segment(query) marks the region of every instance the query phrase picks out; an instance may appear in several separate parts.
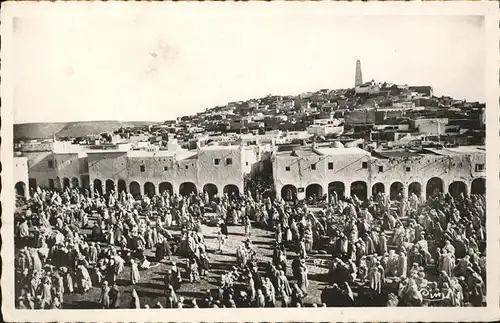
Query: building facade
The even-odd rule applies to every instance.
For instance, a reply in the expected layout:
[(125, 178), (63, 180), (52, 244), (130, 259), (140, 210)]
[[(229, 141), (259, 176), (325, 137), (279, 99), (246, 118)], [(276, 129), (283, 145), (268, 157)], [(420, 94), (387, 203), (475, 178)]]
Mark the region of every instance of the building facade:
[(485, 192), (485, 165), (486, 153), (478, 147), (465, 147), (436, 150), (427, 150), (416, 153), (370, 153), (359, 148), (325, 148), (310, 146), (275, 152), (273, 156), (273, 173), (276, 193), (286, 200), (294, 198), (302, 199), (312, 197), (321, 197), (325, 194), (335, 192), (340, 196), (348, 197), (355, 195), (363, 200), (378, 192), (384, 192), (394, 199), (400, 194), (404, 196), (414, 193), (422, 200), (438, 192), (449, 192), (454, 195), (462, 193), (467, 194)]
[(52, 151), (27, 151), (24, 157), (15, 157), (16, 194), (29, 197), (28, 187), (33, 189), (38, 186), (59, 189), (68, 187), (86, 189), (92, 194), (97, 191), (101, 195), (111, 191), (126, 191), (135, 195), (152, 195), (166, 191), (182, 195), (204, 191), (210, 195), (235, 192), (244, 193), (246, 175), (259, 173), (262, 162), (269, 154), (270, 149), (274, 184), (277, 194), (286, 199), (318, 197), (335, 192), (340, 196), (357, 196), (364, 199), (378, 192), (384, 192), (394, 199), (400, 194), (404, 196), (414, 193), (423, 200), (439, 191), (455, 195), (459, 194), (484, 193), (486, 185), (485, 150), (483, 146), (467, 146), (452, 148), (409, 150), (376, 150), (369, 152), (353, 145), (349, 148), (335, 142), (329, 146), (319, 146), (315, 144), (308, 146), (234, 145), (220, 146), (216, 145), (200, 147), (194, 150), (186, 150), (171, 142), (167, 150), (136, 151), (124, 146), (104, 149), (90, 149), (79, 146), (53, 146)]
[[(236, 145), (199, 147), (195, 150), (186, 150), (171, 144), (168, 150), (138, 151), (116, 147), (112, 149), (86, 149), (76, 146), (72, 148), (67, 147), (69, 151), (62, 152), (58, 149), (30, 154), (26, 157), (19, 157), (19, 168), (16, 163), (16, 174), (19, 173), (19, 183), (35, 188), (39, 186), (55, 189), (63, 189), (67, 187), (88, 189), (91, 194), (97, 191), (100, 195), (113, 191), (126, 191), (135, 195), (152, 195), (166, 191), (185, 195), (194, 192), (207, 191), (210, 195), (237, 192), (243, 193), (245, 176), (259, 170), (259, 163), (265, 147)], [(25, 178), (20, 177), (24, 171)]]
[(14, 157), (14, 172), (15, 192), (16, 196), (24, 197), (29, 199), (30, 193), (28, 187), (29, 187), (28, 168), (28, 161), (27, 157)]

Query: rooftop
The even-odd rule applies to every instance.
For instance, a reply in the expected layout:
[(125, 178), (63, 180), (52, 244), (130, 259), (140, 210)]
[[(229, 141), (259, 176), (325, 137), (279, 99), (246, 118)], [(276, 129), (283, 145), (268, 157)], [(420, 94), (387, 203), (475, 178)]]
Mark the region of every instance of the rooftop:
[(336, 148), (324, 147), (320, 147), (316, 149), (324, 155), (369, 155), (369, 152), (366, 151), (360, 148), (355, 147), (351, 148)]
[(448, 156), (452, 156), (468, 154), (485, 154), (486, 152), (485, 146), (459, 146), (461, 147), (447, 148), (440, 149), (430, 148), (426, 148), (426, 150), (438, 155)]
[(415, 157), (420, 156), (420, 154), (414, 151), (400, 150), (393, 150), (387, 151), (381, 150), (377, 150), (372, 152), (375, 157), (384, 158), (400, 158)]
[(285, 156), (304, 158), (304, 157), (308, 157), (319, 156), (319, 154), (313, 151), (311, 147), (296, 146), (296, 147), (286, 150), (279, 151), (276, 153), (278, 156), (287, 157)]
[(128, 158), (129, 157), (171, 157), (180, 152), (178, 151), (161, 150), (155, 151), (133, 150), (132, 150), (127, 153)]
[(240, 146), (238, 145), (210, 145), (212, 146), (207, 146), (201, 147), (201, 150), (236, 150), (240, 148)]
[(302, 158), (304, 157), (321, 156), (325, 156), (356, 155), (369, 155), (368, 151), (358, 148), (338, 148), (322, 147), (318, 147), (313, 150), (311, 146), (297, 146), (295, 147), (291, 147), (286, 150), (278, 151), (277, 154), (279, 156), (287, 156), (298, 157)]

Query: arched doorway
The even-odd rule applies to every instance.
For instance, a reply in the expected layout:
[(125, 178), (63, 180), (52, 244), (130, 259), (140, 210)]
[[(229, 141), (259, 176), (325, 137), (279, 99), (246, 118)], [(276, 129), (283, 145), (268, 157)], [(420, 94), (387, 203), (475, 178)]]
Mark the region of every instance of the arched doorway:
[(126, 180), (120, 179), (119, 179), (117, 184), (118, 186), (118, 192), (120, 193), (124, 191), (125, 192), (127, 192), (127, 185), (125, 181)]
[(282, 199), (288, 202), (289, 201), (295, 201), (297, 198), (297, 188), (293, 185), (285, 185), (281, 190), (281, 195)]
[(392, 200), (396, 200), (400, 194), (403, 195), (403, 184), (400, 182), (395, 182), (391, 184), (390, 189), (390, 199)]
[(415, 194), (416, 196), (420, 198), (421, 196), (421, 184), (418, 182), (412, 182), (409, 186), (408, 191), (410, 197), (412, 195), (410, 194)]
[(59, 177), (56, 177), (55, 182), (55, 187), (58, 191), (59, 190), (62, 188), (61, 185), (61, 181)]
[(362, 181), (356, 181), (351, 184), (351, 196), (357, 196), (358, 199), (362, 200), (366, 200), (367, 198), (367, 186), (366, 182)]
[(144, 185), (144, 194), (150, 197), (153, 197), (156, 193), (155, 189), (155, 185), (154, 184), (150, 182), (146, 182)]
[(106, 181), (106, 194), (110, 194), (110, 193), (115, 191), (115, 185), (113, 180), (109, 179), (107, 180)]
[(335, 192), (336, 192), (338, 198), (343, 198), (345, 195), (345, 184), (342, 182), (337, 181), (329, 183), (328, 190), (329, 194), (332, 195), (334, 191)]
[(141, 193), (141, 189), (139, 183), (135, 181), (132, 181), (129, 186), (130, 190), (130, 194), (135, 198), (136, 198), (140, 197)]
[(64, 177), (63, 180), (63, 189), (70, 188), (70, 179), (66, 177)]
[(81, 187), (82, 191), (85, 190), (90, 190), (90, 180), (89, 175), (81, 175)]
[(460, 196), (463, 193), (464, 196), (467, 196), (467, 186), (464, 182), (460, 181), (454, 181), (449, 185), (448, 190), (451, 196), (456, 197)]
[(477, 178), (473, 180), (471, 184), (471, 194), (485, 194), (486, 192), (486, 182), (485, 178)]
[(15, 184), (16, 196), (26, 197), (26, 184), (24, 182), (20, 181)]
[(97, 193), (101, 196), (103, 195), (103, 191), (102, 184), (101, 180), (97, 179), (95, 179), (94, 182), (94, 191), (99, 192)]
[(444, 188), (443, 180), (437, 177), (434, 177), (428, 180), (426, 187), (426, 195), (429, 197), (433, 197), (438, 194), (438, 193), (443, 192), (443, 186)]
[(173, 187), (171, 183), (167, 182), (161, 182), (159, 185), (159, 192), (161, 196), (164, 192), (168, 192), (169, 195), (173, 195)]
[(191, 193), (195, 193), (197, 192), (195, 183), (190, 182), (185, 182), (181, 184), (179, 188), (179, 194), (183, 196), (187, 196), (191, 194)]
[(232, 196), (238, 196), (239, 194), (239, 190), (237, 186), (236, 185), (228, 184), (230, 185), (226, 185), (223, 190), (224, 194), (226, 194), (231, 197)]
[(49, 181), (49, 189), (51, 190), (55, 190), (55, 183), (54, 179), (50, 178)]
[(313, 198), (318, 200), (322, 198), (323, 194), (321, 185), (317, 184), (311, 184), (306, 187), (306, 199)]
[(75, 188), (76, 189), (80, 187), (79, 180), (77, 177), (73, 177), (72, 180), (72, 188)]
[(372, 195), (375, 196), (379, 193), (381, 193), (381, 194), (385, 193), (385, 185), (382, 183), (378, 182), (372, 186)]
[(211, 198), (218, 194), (218, 189), (216, 185), (210, 183), (205, 185), (204, 184), (203, 191), (206, 192), (208, 194), (209, 198)]

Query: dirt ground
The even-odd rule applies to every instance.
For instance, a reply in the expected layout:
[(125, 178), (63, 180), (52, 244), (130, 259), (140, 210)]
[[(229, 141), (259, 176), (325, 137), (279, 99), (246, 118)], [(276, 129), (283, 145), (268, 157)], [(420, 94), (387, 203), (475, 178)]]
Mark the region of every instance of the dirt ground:
[[(178, 297), (184, 297), (187, 308), (192, 303), (188, 300), (195, 298), (201, 299), (209, 289), (218, 287), (218, 278), (227, 270), (231, 269), (236, 262), (235, 249), (246, 240), (243, 226), (229, 226), (229, 237), (224, 248), (224, 254), (218, 253), (217, 228), (203, 225), (203, 232), (211, 265), (208, 277), (202, 279), (197, 283), (189, 283), (183, 274), (183, 283), (177, 293)], [(164, 277), (167, 271), (171, 267), (172, 261), (176, 262), (178, 267), (185, 273), (185, 260), (174, 255), (170, 261), (165, 260), (161, 263), (152, 263), (152, 268), (142, 271), (140, 282), (134, 286), (130, 285), (130, 267), (126, 266), (124, 271), (118, 278), (117, 283), (121, 292), (121, 307), (125, 308), (129, 306), (131, 299), (131, 290), (135, 288), (141, 300), (141, 307), (148, 305), (153, 308), (158, 301), (165, 306), (164, 285)], [(271, 261), (273, 244), (273, 233), (259, 228), (252, 228), (251, 242), (258, 255), (259, 265)], [(307, 296), (304, 300), (305, 304), (320, 303), (320, 295), (326, 282), (327, 269), (313, 264), (308, 266), (310, 283)], [(99, 307), (100, 287), (96, 286), (85, 294), (65, 295), (64, 308), (90, 309)], [(291, 262), (293, 258), (289, 256), (287, 267), (287, 275), (291, 282)], [(154, 257), (154, 249), (147, 252), (146, 256)], [(295, 256), (294, 252), (287, 251), (289, 255)], [(316, 258), (323, 256), (318, 254)]]

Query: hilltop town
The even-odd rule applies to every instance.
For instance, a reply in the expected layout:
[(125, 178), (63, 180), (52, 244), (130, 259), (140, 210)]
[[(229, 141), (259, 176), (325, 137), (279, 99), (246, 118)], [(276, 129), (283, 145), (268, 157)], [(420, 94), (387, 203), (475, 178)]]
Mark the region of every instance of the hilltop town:
[[(161, 150), (166, 148), (169, 139), (176, 139), (185, 149), (195, 148), (198, 142), (202, 146), (211, 142), (234, 142), (239, 140), (260, 139), (274, 139), (277, 144), (289, 142), (297, 139), (326, 141), (334, 139), (344, 143), (358, 138), (367, 142), (374, 141), (385, 146), (413, 144), (418, 141), (437, 141), (438, 134), (446, 145), (457, 145), (482, 144), (484, 140), (485, 104), (454, 99), (446, 96), (435, 97), (431, 86), (411, 86), (386, 83), (376, 83), (372, 81), (350, 89), (322, 90), (294, 95), (271, 95), (261, 98), (229, 103), (211, 108), (190, 116), (186, 116), (156, 124), (130, 125), (126, 123), (122, 126), (117, 122), (104, 123), (100, 128), (94, 129), (89, 125), (102, 122), (89, 122), (77, 129), (55, 129), (52, 134), (46, 132), (42, 135), (50, 137), (57, 134), (58, 140), (69, 140), (77, 144), (91, 145), (147, 142)], [(18, 134), (18, 142), (22, 140), (23, 134)], [(86, 125), (88, 133), (83, 134)], [(34, 140), (51, 138), (30, 138)], [(109, 129), (114, 126), (121, 128)]]
[[(78, 277), (66, 296), (40, 298), (40, 304), (31, 306), (29, 293), (25, 296), (26, 248), (20, 250), (16, 260), (18, 276), (16, 294), (20, 308), (118, 308), (120, 301), (136, 308), (152, 305), (158, 308), (187, 307), (362, 306), (430, 306), (484, 305), (486, 156), (485, 141), (485, 104), (434, 96), (432, 86), (363, 82), (360, 62), (357, 63), (354, 88), (319, 91), (294, 95), (273, 95), (214, 107), (198, 114), (156, 124), (124, 124), (117, 129), (101, 130), (121, 124), (112, 121), (87, 127), (83, 124), (50, 125), (51, 138), (19, 136), (14, 145), (14, 179), (18, 210), (15, 215), (16, 246), (28, 245), (48, 251), (47, 244), (55, 244), (47, 261), (54, 265), (46, 270), (43, 286), (50, 286), (51, 267), (65, 277), (54, 275), (54, 286), (59, 286), (72, 277)], [(451, 299), (450, 287), (470, 298)], [(279, 281), (293, 281), (288, 292)], [(39, 254), (30, 247), (34, 259)]]
[[(128, 163), (122, 165), (129, 173), (132, 161), (139, 164), (149, 163), (145, 158), (158, 159), (162, 156), (169, 157), (169, 162), (157, 170), (141, 169), (134, 170), (144, 179), (144, 175), (159, 176), (150, 182), (178, 182), (168, 175), (175, 163), (208, 163), (213, 166), (217, 156), (222, 157), (236, 149), (251, 152), (237, 157), (244, 163), (237, 172), (238, 181), (233, 184), (243, 191), (245, 176), (255, 176), (258, 169), (264, 169), (263, 164), (270, 170), (271, 156), (275, 159), (280, 156), (280, 151), (309, 149), (312, 144), (326, 148), (335, 147), (356, 148), (376, 159), (423, 154), (432, 150), (434, 154), (444, 154), (447, 149), (466, 149), (462, 146), (483, 146), (485, 137), (485, 104), (454, 99), (446, 96), (435, 97), (431, 86), (413, 86), (362, 81), (360, 61), (356, 67), (355, 87), (348, 89), (322, 90), (294, 95), (271, 95), (261, 98), (229, 103), (208, 109), (191, 116), (186, 116), (156, 124), (139, 125), (133, 124), (101, 133), (92, 133), (102, 130), (98, 125), (87, 129), (90, 133), (82, 136), (86, 126), (78, 125), (78, 136), (71, 136), (71, 127), (64, 127), (64, 136), (26, 140), (15, 140), (16, 165), (20, 165), (22, 176), (17, 180), (33, 189), (38, 185), (63, 188), (68, 181), (89, 188), (97, 180), (111, 180), (109, 188), (119, 181), (120, 174), (105, 174), (102, 169), (94, 169), (91, 160), (105, 159), (108, 154), (128, 156)], [(200, 181), (200, 176), (194, 175), (194, 187), (202, 190), (206, 182)], [(81, 164), (79, 169), (65, 167), (72, 159)], [(204, 162), (200, 151), (209, 152), (214, 156)], [(110, 122), (105, 124), (108, 128), (119, 124)], [(189, 171), (186, 164), (183, 171)], [(102, 182), (102, 191), (106, 190)], [(223, 188), (222, 182), (218, 187)]]

